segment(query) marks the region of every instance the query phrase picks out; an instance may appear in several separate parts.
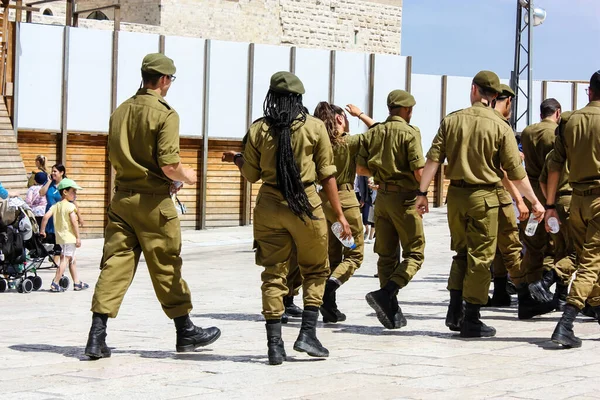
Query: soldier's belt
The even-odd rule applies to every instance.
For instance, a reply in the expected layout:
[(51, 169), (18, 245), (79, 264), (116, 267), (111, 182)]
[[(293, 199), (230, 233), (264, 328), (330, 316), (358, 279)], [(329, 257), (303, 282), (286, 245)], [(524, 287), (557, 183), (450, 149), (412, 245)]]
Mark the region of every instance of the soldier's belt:
[(115, 187), (114, 190), (116, 192), (129, 193), (130, 195), (137, 194), (159, 195), (163, 195), (168, 196), (169, 194), (169, 188), (167, 187), (155, 190), (145, 189), (147, 190), (141, 189), (132, 189), (121, 187)]
[(573, 194), (580, 196), (585, 196), (600, 195), (600, 188), (592, 188), (594, 189), (583, 190), (573, 189)]
[(559, 191), (557, 192), (557, 196), (571, 196), (573, 192), (572, 190), (562, 190), (564, 191)]
[(463, 180), (451, 180), (450, 183), (451, 186), (462, 188), (479, 189), (493, 189), (498, 187), (497, 183), (489, 184), (472, 184), (467, 182)]
[(383, 182), (384, 183), (379, 183), (379, 190), (381, 190), (389, 192), (410, 193), (415, 193), (416, 195), (416, 190), (412, 189), (408, 189), (401, 186)]
[(354, 185), (349, 183), (345, 183), (347, 184), (341, 184), (336, 187), (338, 187), (338, 191), (345, 190), (349, 191), (353, 191), (354, 189)]

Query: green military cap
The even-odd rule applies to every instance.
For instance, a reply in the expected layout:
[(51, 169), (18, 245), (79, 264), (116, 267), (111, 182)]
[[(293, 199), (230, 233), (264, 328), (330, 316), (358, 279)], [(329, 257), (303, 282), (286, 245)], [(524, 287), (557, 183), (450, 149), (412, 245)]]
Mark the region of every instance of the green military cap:
[(289, 72), (284, 71), (280, 71), (272, 75), (270, 83), (270, 90), (281, 93), (288, 93), (299, 94), (301, 95), (305, 93), (305, 89), (303, 84), (299, 78), (295, 75)]
[(72, 188), (79, 190), (83, 189), (82, 188), (76, 184), (77, 183), (73, 180), (68, 178), (63, 178), (59, 184), (58, 183), (57, 190), (59, 190), (59, 191), (63, 189)]
[(404, 107), (411, 107), (415, 105), (416, 101), (413, 96), (409, 93), (403, 90), (395, 90), (390, 92), (387, 98), (387, 104), (389, 108)]
[(516, 96), (514, 91), (509, 86), (505, 84), (501, 84), (500, 86), (501, 90), (500, 96), (507, 97), (511, 97), (511, 98)]
[(500, 81), (498, 76), (494, 72), (490, 71), (484, 71), (486, 70), (478, 72), (473, 79), (473, 83), (482, 88), (494, 91), (497, 93), (502, 93)]
[(143, 60), (141, 70), (150, 74), (171, 75), (175, 74), (176, 70), (173, 60), (160, 53), (152, 53), (145, 56)]

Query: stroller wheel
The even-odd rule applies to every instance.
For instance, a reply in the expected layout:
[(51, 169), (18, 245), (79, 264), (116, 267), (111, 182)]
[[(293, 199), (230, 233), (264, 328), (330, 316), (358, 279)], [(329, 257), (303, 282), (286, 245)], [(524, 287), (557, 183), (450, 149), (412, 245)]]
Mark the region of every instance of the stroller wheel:
[(34, 285), (31, 279), (29, 278), (25, 278), (21, 284), (22, 292), (25, 293), (29, 293), (33, 290), (34, 286)]
[(8, 286), (8, 282), (4, 279), (0, 279), (0, 292), (5, 292)]
[(39, 290), (42, 286), (42, 278), (39, 276), (33, 276), (35, 277), (31, 277), (33, 284), (33, 290), (35, 291)]
[(22, 281), (18, 281), (16, 284), (16, 288), (19, 293), (23, 293), (23, 288)]
[(62, 277), (61, 277), (59, 281), (59, 285), (64, 289), (68, 289), (70, 281), (68, 277), (64, 276)]

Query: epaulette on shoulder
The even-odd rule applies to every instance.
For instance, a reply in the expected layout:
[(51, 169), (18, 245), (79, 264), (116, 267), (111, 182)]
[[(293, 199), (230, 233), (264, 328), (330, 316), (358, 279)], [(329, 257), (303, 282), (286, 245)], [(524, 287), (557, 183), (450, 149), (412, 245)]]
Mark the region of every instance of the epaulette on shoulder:
[(375, 123), (369, 127), (369, 130), (374, 128), (382, 124), (381, 122), (377, 122)]
[(159, 99), (158, 101), (168, 109), (166, 110), (172, 110), (172, 108), (166, 101)]
[(457, 110), (456, 110), (447, 114), (446, 116), (449, 116), (464, 110), (465, 109), (459, 109)]
[(256, 123), (265, 119), (264, 117), (261, 117), (253, 121), (251, 125)]

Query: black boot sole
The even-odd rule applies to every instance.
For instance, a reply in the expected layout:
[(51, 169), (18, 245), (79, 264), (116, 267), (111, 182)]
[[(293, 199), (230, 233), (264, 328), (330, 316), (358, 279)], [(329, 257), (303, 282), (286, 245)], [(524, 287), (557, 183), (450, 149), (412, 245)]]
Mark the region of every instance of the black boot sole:
[(580, 348), (582, 345), (581, 341), (574, 341), (571, 339), (561, 334), (558, 334), (554, 333), (551, 338), (552, 342), (559, 344), (567, 348)]
[(395, 325), (394, 321), (389, 319), (388, 315), (385, 312), (369, 292), (365, 297), (367, 302), (375, 311), (377, 317), (379, 321), (385, 328), (390, 329), (394, 329)]
[(296, 341), (293, 348), (296, 351), (300, 352), (304, 352), (313, 357), (325, 358), (329, 356), (329, 352), (325, 353), (320, 351), (316, 348), (304, 342), (300, 342)]
[(288, 315), (288, 316), (293, 317), (299, 318), (302, 317), (302, 309), (298, 308), (287, 308), (286, 306), (285, 311)]
[(326, 323), (336, 323), (339, 321), (335, 312), (332, 312), (326, 308), (322, 306), (320, 308), (321, 315), (323, 316), (323, 322)]
[(553, 293), (548, 291), (540, 284), (533, 283), (528, 285), (528, 288), (532, 298), (538, 301), (544, 303), (553, 301)]
[(198, 348), (207, 346), (213, 343), (220, 338), (221, 334), (220, 330), (216, 335), (215, 335), (209, 340), (205, 342), (186, 345), (178, 346), (176, 346), (176, 351), (179, 352), (192, 352), (194, 351)]
[(86, 349), (84, 354), (92, 360), (97, 360), (103, 358), (110, 358), (111, 354), (110, 350), (106, 352), (102, 352), (101, 350), (95, 350)]

